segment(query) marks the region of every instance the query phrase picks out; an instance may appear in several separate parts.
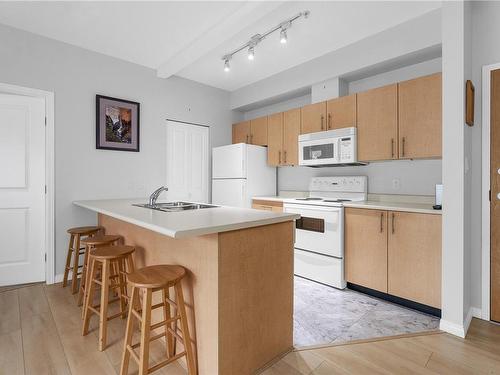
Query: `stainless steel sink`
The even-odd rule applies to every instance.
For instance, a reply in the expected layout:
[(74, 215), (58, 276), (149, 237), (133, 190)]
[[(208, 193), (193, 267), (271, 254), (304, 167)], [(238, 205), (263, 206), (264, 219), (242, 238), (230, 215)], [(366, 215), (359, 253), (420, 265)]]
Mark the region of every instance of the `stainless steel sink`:
[(169, 212), (173, 212), (191, 210), (201, 209), (208, 208), (214, 208), (219, 206), (205, 204), (201, 204), (189, 202), (175, 201), (176, 202), (156, 203), (154, 205), (146, 204), (133, 204), (133, 206), (141, 207), (160, 211)]

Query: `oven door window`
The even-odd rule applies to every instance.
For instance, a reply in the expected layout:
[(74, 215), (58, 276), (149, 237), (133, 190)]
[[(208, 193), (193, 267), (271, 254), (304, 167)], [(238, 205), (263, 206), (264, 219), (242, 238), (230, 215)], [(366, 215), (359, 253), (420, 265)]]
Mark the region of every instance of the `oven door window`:
[(303, 160), (313, 160), (330, 159), (334, 158), (335, 152), (335, 143), (324, 143), (326, 144), (321, 144), (308, 146), (304, 146), (302, 151), (303, 153)]
[(307, 231), (323, 233), (325, 232), (325, 224), (324, 219), (307, 217), (302, 216), (301, 218), (296, 220), (296, 228), (299, 229)]

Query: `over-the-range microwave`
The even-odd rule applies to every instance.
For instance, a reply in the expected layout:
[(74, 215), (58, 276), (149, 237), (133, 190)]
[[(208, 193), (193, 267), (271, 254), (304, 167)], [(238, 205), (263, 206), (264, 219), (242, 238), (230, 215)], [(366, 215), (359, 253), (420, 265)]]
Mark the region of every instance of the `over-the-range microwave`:
[(354, 165), (365, 165), (367, 163), (357, 162), (357, 136), (355, 127), (349, 127), (338, 129), (300, 135), (298, 143), (299, 149), (299, 165), (313, 167), (341, 166)]

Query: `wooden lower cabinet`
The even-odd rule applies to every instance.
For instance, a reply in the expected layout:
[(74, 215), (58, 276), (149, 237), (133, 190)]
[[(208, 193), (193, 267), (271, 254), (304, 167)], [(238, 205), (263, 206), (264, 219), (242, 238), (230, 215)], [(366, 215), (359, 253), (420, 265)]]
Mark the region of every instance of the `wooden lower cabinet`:
[(424, 214), (403, 212), (390, 212), (389, 224), (390, 228), (388, 244), (388, 293), (403, 298), (441, 309), (441, 215)]
[(277, 201), (272, 201), (253, 199), (252, 202), (252, 208), (255, 209), (270, 211), (275, 212), (283, 212), (283, 202)]
[(351, 208), (345, 208), (345, 277), (348, 282), (386, 293), (387, 293), (387, 211), (374, 210)]
[(348, 282), (439, 309), (441, 308), (441, 215), (353, 208), (345, 208), (345, 277)]

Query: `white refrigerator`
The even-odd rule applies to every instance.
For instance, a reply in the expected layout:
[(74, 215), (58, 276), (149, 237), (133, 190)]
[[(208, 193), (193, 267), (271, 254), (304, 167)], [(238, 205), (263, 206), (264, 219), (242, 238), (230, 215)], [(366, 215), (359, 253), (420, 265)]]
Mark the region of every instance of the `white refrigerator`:
[(276, 168), (267, 165), (267, 148), (243, 143), (239, 143), (213, 148), (212, 159), (212, 203), (216, 205), (221, 205), (247, 208), (251, 207), (252, 196), (272, 196), (276, 195)]

